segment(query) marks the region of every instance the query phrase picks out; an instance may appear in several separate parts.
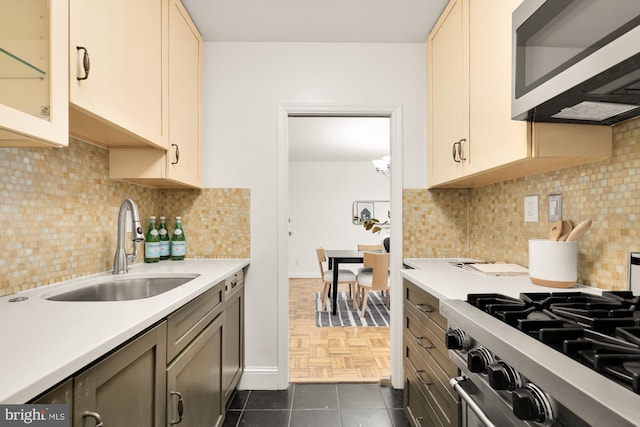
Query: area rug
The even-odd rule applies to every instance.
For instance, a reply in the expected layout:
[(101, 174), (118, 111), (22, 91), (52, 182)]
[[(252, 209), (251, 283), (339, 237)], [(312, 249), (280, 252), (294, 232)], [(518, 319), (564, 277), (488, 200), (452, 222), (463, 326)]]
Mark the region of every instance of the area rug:
[(370, 292), (367, 301), (367, 307), (364, 318), (361, 318), (357, 310), (353, 310), (353, 303), (347, 292), (338, 292), (337, 307), (337, 313), (334, 317), (331, 312), (331, 298), (327, 304), (327, 311), (322, 311), (321, 292), (316, 292), (316, 326), (321, 327), (356, 326), (389, 326), (389, 312), (385, 304), (385, 297), (378, 292)]

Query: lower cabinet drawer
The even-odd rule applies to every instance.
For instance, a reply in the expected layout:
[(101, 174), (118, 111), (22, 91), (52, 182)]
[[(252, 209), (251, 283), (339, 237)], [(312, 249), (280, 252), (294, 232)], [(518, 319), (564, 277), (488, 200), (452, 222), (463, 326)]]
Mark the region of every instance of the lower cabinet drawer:
[(224, 294), (225, 282), (222, 281), (170, 315), (167, 322), (167, 361), (171, 361), (222, 311)]
[(413, 306), (417, 310), (423, 313), (443, 330), (447, 329), (447, 319), (439, 313), (439, 300), (422, 289), (405, 279), (404, 282), (404, 304)]
[(404, 314), (404, 331), (405, 339), (413, 342), (427, 353), (434, 359), (449, 378), (457, 375), (457, 368), (453, 362), (449, 359), (448, 351), (444, 343), (444, 339), (445, 331), (438, 327), (432, 322), (425, 320), (423, 316), (416, 312), (412, 306), (406, 306)]
[(410, 378), (412, 374), (417, 386), (427, 398), (430, 402), (437, 415), (441, 420), (443, 424), (457, 426), (459, 421), (460, 405), (457, 394), (449, 384), (449, 377), (444, 374), (438, 367), (430, 356), (423, 358), (415, 346), (409, 343), (405, 345), (405, 369), (408, 369), (405, 375)]
[[(404, 390), (405, 410), (408, 418), (411, 425), (417, 427), (445, 427), (445, 426), (436, 415), (434, 410), (420, 390), (416, 383), (414, 378), (407, 376), (405, 379)], [(405, 365), (405, 371), (408, 369)]]

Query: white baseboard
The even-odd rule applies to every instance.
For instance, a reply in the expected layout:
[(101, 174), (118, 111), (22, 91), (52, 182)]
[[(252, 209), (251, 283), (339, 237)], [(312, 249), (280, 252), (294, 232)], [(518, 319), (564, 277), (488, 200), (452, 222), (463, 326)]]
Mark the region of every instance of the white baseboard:
[(315, 278), (320, 279), (320, 277), (318, 273), (289, 273), (289, 276), (288, 274), (289, 279), (298, 279), (296, 278), (305, 279), (313, 279)]
[(279, 385), (279, 372), (277, 366), (254, 366), (252, 367), (245, 367), (243, 374), (238, 384), (238, 390), (274, 390), (283, 389)]

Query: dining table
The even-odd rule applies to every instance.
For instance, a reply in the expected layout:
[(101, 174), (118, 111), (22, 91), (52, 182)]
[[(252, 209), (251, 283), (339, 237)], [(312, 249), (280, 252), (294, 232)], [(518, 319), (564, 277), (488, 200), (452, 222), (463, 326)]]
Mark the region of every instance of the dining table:
[(331, 294), (332, 304), (332, 315), (337, 315), (337, 294), (339, 270), (340, 264), (347, 264), (349, 263), (354, 264), (363, 263), (364, 259), (364, 252), (368, 252), (381, 253), (382, 251), (371, 250), (367, 251), (361, 251), (353, 249), (355, 250), (324, 250), (328, 261), (328, 268), (333, 272), (333, 278)]

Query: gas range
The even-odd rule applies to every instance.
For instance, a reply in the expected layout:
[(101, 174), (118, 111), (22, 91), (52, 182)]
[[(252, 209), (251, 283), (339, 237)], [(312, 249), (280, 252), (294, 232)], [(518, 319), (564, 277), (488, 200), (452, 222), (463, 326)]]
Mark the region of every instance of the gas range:
[(474, 412), (480, 412), (481, 425), (583, 426), (590, 425), (625, 426), (640, 425), (640, 301), (640, 297), (624, 292), (603, 292), (601, 296), (579, 292), (523, 293), (517, 298), (496, 294), (468, 294), (467, 301), (441, 300), (441, 312), (448, 319), (449, 327), (446, 339), (451, 358), (461, 370), (464, 377), (452, 380), (452, 384)]

